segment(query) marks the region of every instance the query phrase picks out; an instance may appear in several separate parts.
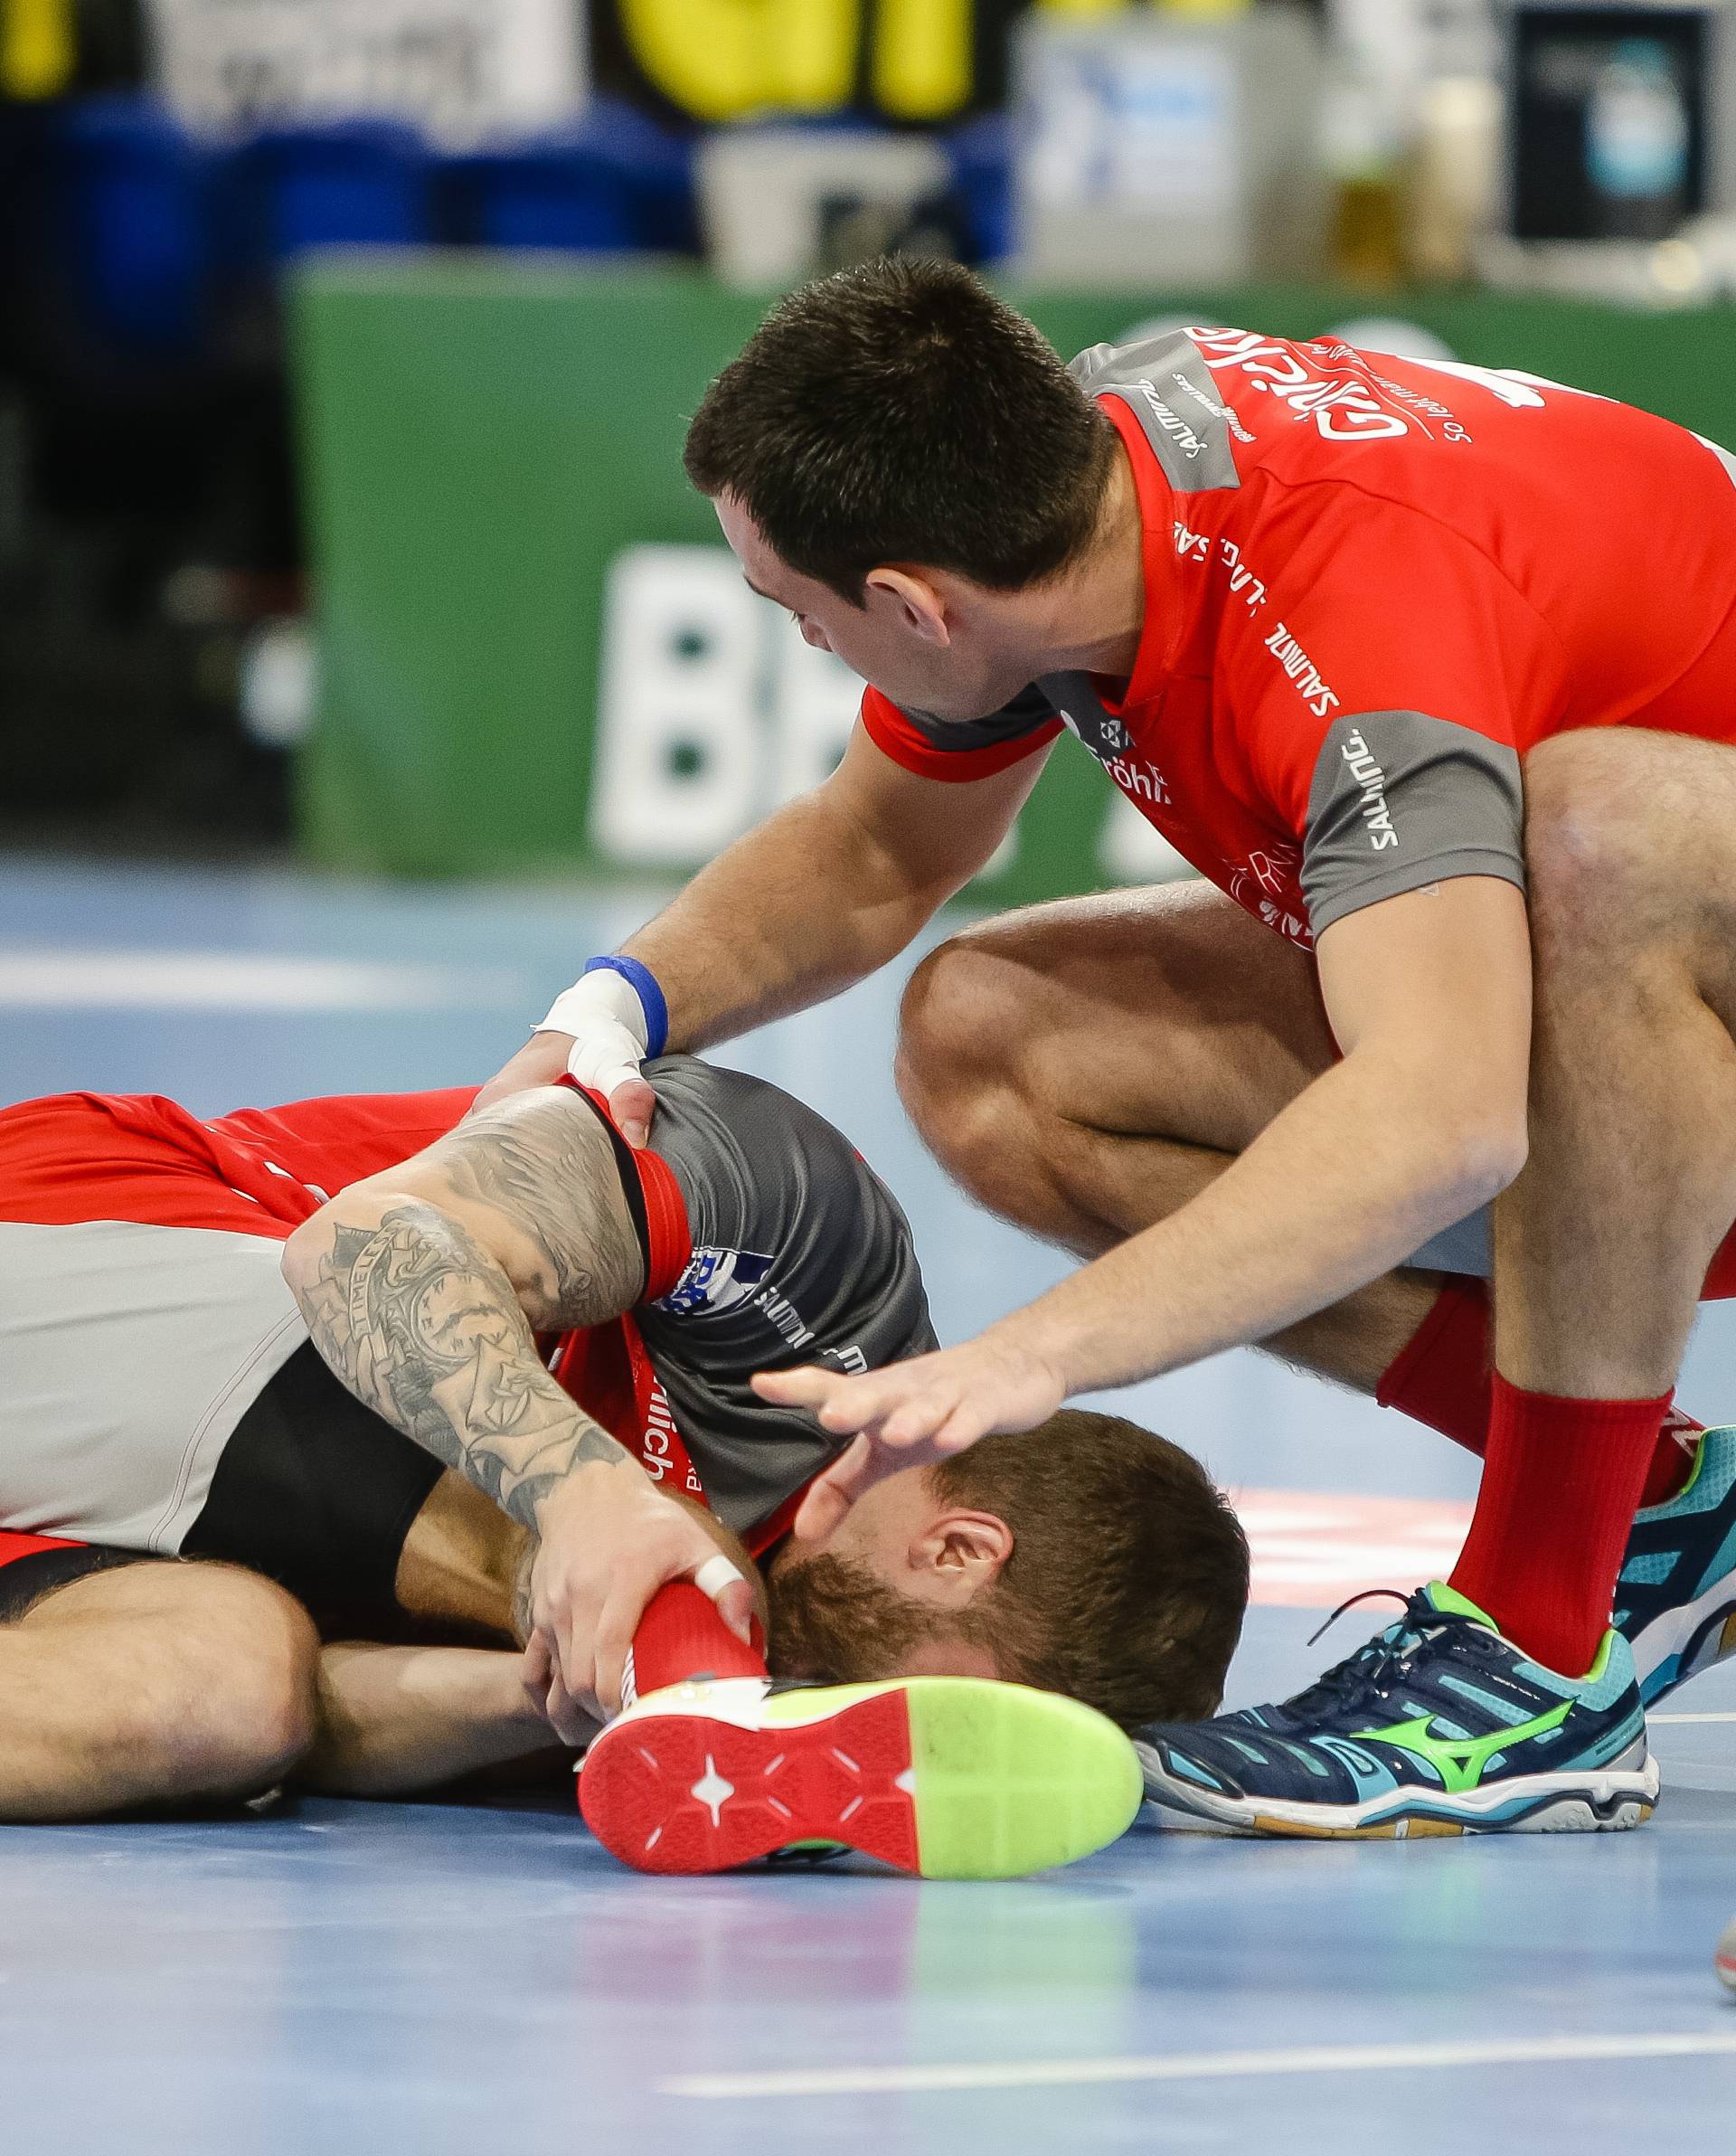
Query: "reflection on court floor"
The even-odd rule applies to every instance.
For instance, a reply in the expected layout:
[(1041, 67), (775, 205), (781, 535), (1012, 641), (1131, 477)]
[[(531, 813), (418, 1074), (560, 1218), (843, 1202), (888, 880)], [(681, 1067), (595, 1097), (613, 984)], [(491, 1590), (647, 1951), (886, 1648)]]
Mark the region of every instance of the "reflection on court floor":
[(1372, 1589), (1443, 1577), (1452, 1569), (1470, 1518), (1470, 1505), (1455, 1501), (1241, 1489), (1231, 1492), (1253, 1554), (1251, 1598), (1256, 1603), (1304, 1608), (1328, 1607)]

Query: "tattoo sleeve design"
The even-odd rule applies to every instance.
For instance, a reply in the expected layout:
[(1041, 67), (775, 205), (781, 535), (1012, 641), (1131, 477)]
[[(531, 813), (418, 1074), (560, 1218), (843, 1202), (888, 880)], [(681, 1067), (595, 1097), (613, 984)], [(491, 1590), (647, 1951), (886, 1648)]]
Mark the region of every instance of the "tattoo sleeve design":
[[(609, 1137), (582, 1101), (552, 1090), (461, 1125), (414, 1162), (411, 1188), (429, 1195), (370, 1197), (365, 1184), (335, 1198), (297, 1233), (286, 1270), (316, 1345), (342, 1382), (365, 1404), (533, 1530), (543, 1501), (577, 1467), (597, 1461), (620, 1466), (631, 1456), (570, 1397), (544, 1367), (533, 1329), (564, 1329), (599, 1323), (629, 1309), (643, 1289), (643, 1262)], [(467, 1225), (478, 1205), (505, 1223), (514, 1268), (532, 1276), (518, 1285)], [(453, 1213), (440, 1204), (443, 1192), (461, 1202)]]
[(432, 1205), (411, 1202), (393, 1206), (373, 1228), (335, 1221), (315, 1279), (299, 1298), (314, 1342), (344, 1384), (371, 1408), (466, 1477), (515, 1518), (534, 1529), (542, 1502), (574, 1468), (591, 1461), (619, 1464), (630, 1457), (557, 1384), (542, 1365), (533, 1336), (505, 1273), (464, 1229)]
[(531, 1316), (540, 1325), (562, 1329), (594, 1324), (620, 1314), (637, 1300), (644, 1284), (643, 1260), (623, 1196), (613, 1146), (590, 1109), (569, 1092), (550, 1090), (460, 1124), (429, 1152), (456, 1196), (487, 1205), (512, 1223), (533, 1244), (542, 1273), (540, 1306)]

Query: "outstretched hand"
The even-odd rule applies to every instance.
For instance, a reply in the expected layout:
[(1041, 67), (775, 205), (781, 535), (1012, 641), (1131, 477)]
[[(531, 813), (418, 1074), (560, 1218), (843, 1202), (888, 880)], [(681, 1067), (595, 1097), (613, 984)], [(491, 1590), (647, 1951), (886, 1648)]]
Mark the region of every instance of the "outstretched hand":
[(801, 1540), (821, 1540), (835, 1529), (859, 1498), (885, 1477), (961, 1452), (986, 1434), (1030, 1430), (1061, 1407), (1066, 1390), (1059, 1372), (1040, 1357), (991, 1336), (854, 1376), (816, 1366), (753, 1376), (755, 1393), (773, 1404), (809, 1408), (824, 1429), (855, 1440), (812, 1484), (793, 1525)]

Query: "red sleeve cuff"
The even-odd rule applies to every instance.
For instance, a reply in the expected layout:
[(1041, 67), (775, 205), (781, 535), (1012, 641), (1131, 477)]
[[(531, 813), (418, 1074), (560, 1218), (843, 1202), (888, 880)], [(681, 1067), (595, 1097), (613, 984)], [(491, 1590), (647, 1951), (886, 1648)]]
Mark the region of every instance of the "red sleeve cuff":
[(653, 1149), (631, 1148), (620, 1134), (603, 1095), (567, 1077), (559, 1082), (583, 1094), (618, 1139), (617, 1152), (637, 1175), (644, 1206), (646, 1233), (646, 1278), (640, 1301), (654, 1302), (674, 1291), (693, 1255), (692, 1231), (679, 1184), (671, 1167)]
[(1044, 748), (1062, 731), (1062, 721), (1052, 718), (1029, 733), (978, 748), (952, 750), (937, 748), (911, 727), (895, 705), (872, 689), (863, 696), (860, 721), (875, 745), (894, 762), (912, 773), (945, 782), (965, 782), (995, 775)]

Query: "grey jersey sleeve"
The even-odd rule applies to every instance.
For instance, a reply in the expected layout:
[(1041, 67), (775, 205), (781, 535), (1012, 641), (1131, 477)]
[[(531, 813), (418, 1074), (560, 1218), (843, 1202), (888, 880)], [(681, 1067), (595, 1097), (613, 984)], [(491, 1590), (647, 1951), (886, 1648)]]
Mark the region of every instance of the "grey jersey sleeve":
[(1339, 716), (1326, 736), (1312, 778), (1300, 878), (1316, 937), (1338, 919), (1386, 898), (1453, 877), (1491, 875), (1524, 887), (1522, 772), (1515, 751), (1463, 726), (1410, 710)]
[(903, 706), (894, 707), (901, 722), (929, 749), (953, 754), (995, 750), (1053, 726), (1059, 714), (1041, 688), (1033, 684), (999, 710), (978, 721), (948, 721)]
[(772, 1406), (754, 1395), (748, 1382), (755, 1371), (826, 1361), (854, 1372), (929, 1350), (936, 1344), (909, 1225), (898, 1204), (835, 1127), (770, 1083), (688, 1056), (667, 1056), (645, 1067), (658, 1097), (651, 1145), (673, 1171), (685, 1204), (693, 1252), (671, 1292), (635, 1311), (635, 1321), (712, 1508), (738, 1533), (767, 1518), (843, 1448), (805, 1412)]

